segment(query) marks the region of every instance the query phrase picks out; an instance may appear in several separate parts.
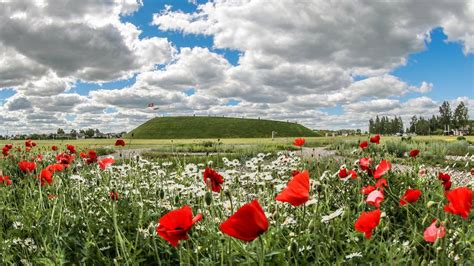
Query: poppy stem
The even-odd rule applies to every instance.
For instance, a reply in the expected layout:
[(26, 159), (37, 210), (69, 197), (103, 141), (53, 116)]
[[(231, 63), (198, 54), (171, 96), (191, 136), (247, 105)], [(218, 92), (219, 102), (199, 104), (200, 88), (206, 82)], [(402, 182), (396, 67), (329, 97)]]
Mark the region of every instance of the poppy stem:
[(262, 237), (259, 237), (260, 249), (260, 255), (258, 261), (259, 261), (259, 265), (263, 266), (265, 261), (264, 243), (264, 242)]

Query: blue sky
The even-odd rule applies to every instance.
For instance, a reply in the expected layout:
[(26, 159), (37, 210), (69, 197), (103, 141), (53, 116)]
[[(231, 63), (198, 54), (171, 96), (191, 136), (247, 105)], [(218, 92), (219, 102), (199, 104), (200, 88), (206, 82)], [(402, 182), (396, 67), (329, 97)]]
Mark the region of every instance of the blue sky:
[[(470, 25), (473, 16), (467, 0), (449, 3), (402, 3), (395, 1), (373, 4), (354, 1), (332, 2), (321, 0), (306, 2), (291, 0), (270, 6), (266, 0), (230, 1), (147, 0), (74, 2), (67, 4), (46, 1), (51, 9), (32, 1), (27, 11), (11, 3), (3, 3), (4, 7), (0, 12), (0, 24), (9, 26), (0, 28), (0, 53), (6, 56), (0, 69), (0, 122), (6, 121), (20, 131), (47, 131), (55, 127), (75, 128), (96, 127), (108, 131), (130, 129), (157, 115), (146, 107), (151, 101), (157, 105), (162, 115), (220, 115), (258, 117), (299, 122), (312, 128), (366, 128), (368, 119), (376, 115), (400, 116), (406, 121), (413, 115), (435, 115), (442, 101), (449, 100), (453, 106), (464, 100), (474, 116), (474, 30)], [(31, 28), (32, 20), (44, 26)], [(22, 16), (2, 14), (5, 10)], [(420, 12), (425, 12), (431, 16), (419, 16)]]

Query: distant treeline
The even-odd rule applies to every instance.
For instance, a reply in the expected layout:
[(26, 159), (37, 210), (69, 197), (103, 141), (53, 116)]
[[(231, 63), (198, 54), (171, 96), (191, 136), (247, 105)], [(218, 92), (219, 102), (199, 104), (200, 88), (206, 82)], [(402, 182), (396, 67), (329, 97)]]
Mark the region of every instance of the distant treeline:
[(418, 116), (414, 115), (411, 119), (409, 127), (404, 130), (403, 123), (401, 117), (388, 118), (387, 116), (380, 117), (378, 116), (374, 119), (369, 119), (369, 132), (372, 134), (382, 134), (411, 133), (415, 133), (419, 135), (438, 134), (436, 135), (449, 134), (472, 134), (472, 122), (469, 121), (468, 109), (464, 102), (460, 102), (453, 112), (451, 109), (449, 102), (445, 101), (439, 108), (439, 115), (434, 115), (430, 118), (425, 118), (422, 116)]

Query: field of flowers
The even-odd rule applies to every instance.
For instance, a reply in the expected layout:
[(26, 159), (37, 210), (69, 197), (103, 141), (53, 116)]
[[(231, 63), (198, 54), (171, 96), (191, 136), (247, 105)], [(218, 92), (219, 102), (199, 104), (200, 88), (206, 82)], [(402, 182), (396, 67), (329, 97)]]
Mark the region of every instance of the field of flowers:
[[(212, 162), (203, 157), (200, 163), (186, 161), (186, 157), (177, 156), (164, 159), (148, 160), (138, 157), (117, 161), (110, 157), (98, 156), (95, 150), (71, 146), (39, 146), (33, 141), (5, 145), (0, 156), (0, 258), (1, 264), (134, 264), (238, 264), (243, 263), (264, 265), (305, 264), (367, 264), (371, 263), (441, 265), (474, 263), (474, 227), (472, 216), (472, 182), (462, 183), (451, 177), (449, 171), (431, 172), (423, 167), (419, 161), (424, 152), (416, 149), (408, 151), (403, 163), (408, 167), (403, 172), (392, 165), (393, 156), (380, 141), (380, 136), (373, 136), (350, 153), (358, 159), (321, 158), (303, 159), (299, 150), (261, 153), (254, 157), (243, 156), (230, 159), (222, 157)], [(305, 146), (305, 139), (294, 139), (294, 146)], [(117, 140), (115, 145), (122, 147), (128, 145), (122, 140)], [(474, 179), (472, 170), (465, 175)]]

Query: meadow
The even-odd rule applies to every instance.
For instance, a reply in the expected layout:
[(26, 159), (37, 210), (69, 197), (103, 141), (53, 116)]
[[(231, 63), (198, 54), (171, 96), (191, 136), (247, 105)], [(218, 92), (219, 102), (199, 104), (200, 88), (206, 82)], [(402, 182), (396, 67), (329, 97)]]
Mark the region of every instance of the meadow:
[[(369, 141), (368, 136), (305, 138), (304, 145), (292, 138), (260, 139), (220, 139), (144, 140), (124, 139), (125, 146), (114, 146), (115, 140), (31, 141), (0, 141), (0, 148), (12, 144), (0, 161), (1, 235), (0, 259), (2, 264), (160, 264), (226, 264), (274, 265), (323, 264), (404, 264), (437, 265), (472, 264), (474, 260), (474, 226), (472, 222), (472, 161), (463, 162), (463, 167), (454, 169), (448, 165), (441, 171), (425, 167), (432, 155), (444, 150), (444, 156), (459, 148), (451, 148), (461, 142), (452, 137), (417, 137), (407, 143), (395, 137), (382, 137), (379, 144)], [(90, 151), (103, 149), (123, 151), (148, 148), (148, 154), (113, 159)], [(305, 157), (300, 149), (324, 147), (335, 149), (336, 156), (316, 158)], [(470, 178), (462, 182), (450, 176), (454, 170)], [(367, 147), (360, 147), (362, 141), (368, 141)], [(395, 162), (407, 168), (395, 168)], [(185, 157), (185, 152), (196, 153)], [(474, 140), (469, 136), (466, 143)]]

